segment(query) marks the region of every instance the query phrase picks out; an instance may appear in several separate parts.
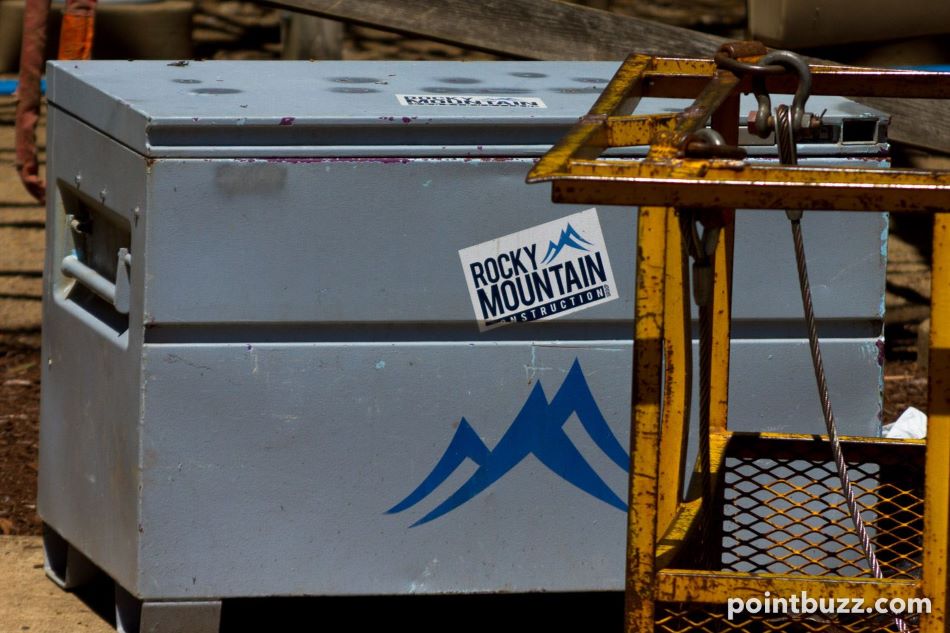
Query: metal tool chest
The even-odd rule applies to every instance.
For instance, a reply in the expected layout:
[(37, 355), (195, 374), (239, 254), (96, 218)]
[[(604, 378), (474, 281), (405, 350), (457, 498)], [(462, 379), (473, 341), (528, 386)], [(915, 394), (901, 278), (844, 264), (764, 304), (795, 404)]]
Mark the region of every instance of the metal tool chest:
[[(589, 107), (618, 66), (614, 63), (477, 62), (61, 62), (49, 65), (50, 185), (43, 332), (44, 361), (38, 511), (47, 525), (48, 572), (68, 585), (68, 561), (93, 562), (135, 600), (214, 610), (222, 598), (260, 596), (617, 590), (623, 580), (636, 217), (630, 208), (553, 205), (547, 188), (524, 185), (527, 170)], [(822, 432), (784, 213), (738, 214), (736, 253), (730, 427), (737, 430)], [(843, 433), (878, 435), (881, 409), (883, 304), (887, 225), (885, 214), (816, 213), (807, 226), (812, 282), (832, 390)], [(580, 302), (533, 315), (503, 309), (504, 293), (484, 295), (496, 322), (489, 322), (475, 286), (523, 269), (591, 255), (583, 282), (611, 273), (603, 296), (568, 293)], [(799, 149), (802, 162), (887, 165), (886, 117), (843, 99), (814, 98), (808, 106), (824, 114), (821, 138)], [(677, 110), (682, 102), (644, 98), (637, 112)], [(774, 147), (743, 133), (750, 154), (773, 159)]]

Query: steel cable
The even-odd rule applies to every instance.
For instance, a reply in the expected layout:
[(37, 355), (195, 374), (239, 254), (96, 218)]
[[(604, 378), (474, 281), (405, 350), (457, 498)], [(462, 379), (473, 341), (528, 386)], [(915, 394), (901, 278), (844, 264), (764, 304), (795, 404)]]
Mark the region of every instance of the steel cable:
[[(714, 260), (720, 231), (720, 227), (706, 227), (701, 236), (698, 227), (698, 218), (688, 212), (687, 217), (689, 254), (693, 260), (692, 278), (694, 300), (699, 309), (700, 333), (699, 388), (700, 386), (698, 459), (701, 476), (703, 507), (707, 513), (711, 504), (714, 487), (711, 475), (710, 421), (711, 409), (711, 384), (713, 321), (712, 314), (714, 266)], [(723, 145), (722, 137), (711, 130), (708, 136), (715, 147)]]
[[(804, 243), (801, 226), (802, 210), (788, 210), (787, 214), (791, 224), (799, 280), (810, 350), (823, 414), (837, 472), (848, 509), (866, 560), (874, 577), (878, 579), (884, 579), (874, 546), (864, 522), (841, 446), (828, 388), (817, 331), (816, 321), (808, 276)], [(790, 109), (783, 104), (776, 109), (776, 134), (782, 165), (797, 165), (797, 155)], [(908, 631), (908, 627), (901, 617), (894, 615), (894, 622), (901, 633)]]
[(708, 305), (699, 305), (700, 333), (700, 369), (699, 438), (698, 447), (702, 480), (703, 507), (709, 512), (712, 501), (713, 484), (711, 474), (710, 420), (711, 404), (712, 307)]

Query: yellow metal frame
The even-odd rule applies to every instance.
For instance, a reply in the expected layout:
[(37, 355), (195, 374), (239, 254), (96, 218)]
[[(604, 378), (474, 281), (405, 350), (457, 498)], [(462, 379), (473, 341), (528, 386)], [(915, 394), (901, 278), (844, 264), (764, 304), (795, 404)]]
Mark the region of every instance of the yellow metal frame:
[[(632, 55), (625, 61), (588, 114), (536, 164), (527, 181), (552, 181), (555, 202), (638, 205), (637, 273), (626, 594), (626, 631), (643, 633), (655, 631), (657, 602), (722, 604), (730, 597), (797, 594), (805, 589), (812, 597), (930, 598), (933, 610), (918, 620), (921, 633), (946, 633), (948, 619), (948, 531), (950, 527), (950, 214), (950, 172), (762, 166), (738, 160), (686, 157), (690, 136), (710, 122), (729, 144), (737, 144), (739, 93), (752, 89), (749, 79), (718, 68), (711, 60), (666, 58)], [(691, 373), (687, 252), (677, 209), (688, 208), (705, 222), (724, 227), (714, 261), (713, 327), (710, 413), (711, 477), (716, 483), (733, 433), (727, 429), (732, 249), (735, 208), (935, 212), (931, 318), (929, 436), (926, 442), (922, 576), (919, 580), (738, 573), (671, 568), (688, 541), (710, 521), (715, 508), (704, 508), (700, 488), (681, 495)], [(813, 95), (950, 98), (950, 79), (942, 74), (812, 65)], [(630, 115), (643, 96), (693, 97), (694, 104), (679, 114)], [(606, 148), (649, 144), (649, 154), (642, 160), (600, 158)], [(766, 51), (760, 44), (733, 43), (726, 51), (735, 59), (754, 64)], [(797, 85), (794, 74), (766, 78), (769, 93), (792, 93)], [(814, 437), (758, 435), (762, 439), (814, 441)], [(862, 438), (859, 442), (891, 442)]]

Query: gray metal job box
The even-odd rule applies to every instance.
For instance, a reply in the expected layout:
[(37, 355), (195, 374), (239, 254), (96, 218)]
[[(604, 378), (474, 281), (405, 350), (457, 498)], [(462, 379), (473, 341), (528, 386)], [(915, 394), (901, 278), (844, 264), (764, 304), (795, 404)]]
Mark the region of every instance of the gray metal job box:
[[(54, 62), (49, 67), (50, 185), (43, 335), (44, 358), (39, 511), (49, 529), (50, 573), (66, 583), (62, 554), (89, 559), (145, 603), (261, 596), (617, 590), (623, 580), (636, 230), (634, 209), (552, 205), (548, 187), (524, 184), (528, 167), (590, 107), (617, 63), (245, 62)], [(804, 331), (789, 228), (784, 213), (739, 213), (737, 228), (730, 424), (740, 430), (824, 432)], [(804, 218), (810, 268), (833, 399), (844, 433), (877, 435), (881, 405), (881, 341), (887, 221), (884, 214), (814, 213)], [(815, 98), (808, 109), (825, 115), (822, 138), (800, 148), (803, 163), (886, 164), (885, 120), (850, 101)], [(526, 275), (544, 264), (547, 272), (531, 291), (565, 292), (531, 317), (522, 285), (517, 323), (480, 323), (507, 311), (511, 292), (471, 288)], [(680, 110), (683, 101), (644, 99), (638, 112)], [(742, 135), (754, 155), (774, 157), (774, 146)], [(577, 261), (574, 279), (549, 276)], [(495, 260), (480, 256), (495, 241)]]

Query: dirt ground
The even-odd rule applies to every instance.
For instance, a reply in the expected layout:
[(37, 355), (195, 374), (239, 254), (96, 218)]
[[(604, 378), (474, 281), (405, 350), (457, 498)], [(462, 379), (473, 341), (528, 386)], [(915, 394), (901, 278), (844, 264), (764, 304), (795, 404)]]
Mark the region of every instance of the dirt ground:
[[(13, 98), (0, 96), (0, 534), (38, 535), (41, 525), (35, 513), (40, 376), (40, 303), (44, 213), (20, 187), (13, 168)], [(885, 407), (884, 422), (891, 421), (908, 406), (926, 409), (926, 382), (917, 364), (917, 328), (929, 312), (929, 225), (918, 222), (896, 222), (891, 231), (887, 286)], [(203, 1), (196, 23), (199, 55), (210, 57), (251, 58), (279, 56), (279, 24), (275, 12), (265, 12), (246, 3)], [(489, 59), (493, 57), (437, 43), (406, 38), (369, 29), (349, 28), (342, 53), (345, 59)], [(727, 18), (711, 25), (715, 30), (728, 31), (741, 23), (741, 2), (735, 2)], [(231, 17), (227, 33), (216, 32), (214, 14), (227, 11)], [(646, 4), (628, 0), (627, 12), (643, 14)]]
[(40, 377), (39, 360), (44, 212), (21, 187), (13, 167), (13, 134), (14, 100), (9, 97), (0, 97), (0, 534), (38, 534), (41, 526), (35, 512)]
[(0, 334), (0, 534), (38, 534), (41, 526), (35, 512), (35, 499), (37, 464), (37, 442), (39, 407), (39, 336), (35, 334)]

